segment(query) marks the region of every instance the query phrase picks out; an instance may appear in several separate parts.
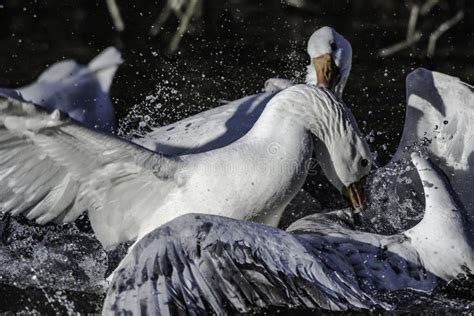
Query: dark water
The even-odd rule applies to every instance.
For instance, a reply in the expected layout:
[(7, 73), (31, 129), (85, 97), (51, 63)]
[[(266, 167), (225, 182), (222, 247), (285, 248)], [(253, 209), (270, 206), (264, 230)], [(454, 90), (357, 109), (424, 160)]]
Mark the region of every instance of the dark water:
[[(163, 6), (163, 1), (118, 1), (127, 27), (121, 35), (114, 30), (104, 1), (72, 0), (1, 0), (0, 7), (0, 86), (15, 87), (29, 83), (49, 65), (63, 59), (70, 58), (86, 63), (102, 49), (111, 45), (118, 47), (124, 55), (125, 63), (119, 70), (111, 92), (124, 133), (136, 127), (144, 115), (151, 115), (150, 124), (166, 124), (217, 105), (219, 100), (231, 100), (260, 91), (266, 79), (276, 76), (300, 81), (304, 79), (307, 61), (305, 45), (308, 38), (315, 29), (325, 25), (332, 26), (349, 40), (353, 47), (353, 67), (344, 98), (353, 111), (363, 132), (373, 136), (372, 148), (381, 164), (386, 163), (397, 146), (404, 120), (405, 95), (404, 78), (412, 69), (422, 66), (456, 76), (469, 83), (474, 83), (474, 34), (473, 1), (441, 1), (431, 14), (421, 19), (419, 24), (424, 36), (420, 43), (388, 58), (379, 58), (376, 51), (404, 39), (409, 12), (406, 6), (397, 1), (356, 0), (352, 1), (307, 1), (310, 5), (305, 9), (296, 9), (287, 5), (282, 1), (257, 1), (251, 0), (203, 1), (199, 14), (195, 17), (176, 54), (169, 56), (164, 52), (177, 25), (176, 19), (169, 19), (159, 37), (151, 38), (148, 33), (149, 27)], [(14, 293), (0, 300), (0, 310), (18, 310), (29, 304), (37, 309), (44, 304), (44, 293), (35, 289), (20, 291), (4, 285), (0, 293)], [(428, 34), (461, 7), (465, 8), (465, 19), (439, 39), (435, 56), (430, 59), (425, 57)], [(78, 298), (78, 294), (64, 294), (79, 303), (75, 307), (85, 311), (97, 311), (101, 297)], [(311, 187), (315, 179), (309, 179), (307, 186)]]

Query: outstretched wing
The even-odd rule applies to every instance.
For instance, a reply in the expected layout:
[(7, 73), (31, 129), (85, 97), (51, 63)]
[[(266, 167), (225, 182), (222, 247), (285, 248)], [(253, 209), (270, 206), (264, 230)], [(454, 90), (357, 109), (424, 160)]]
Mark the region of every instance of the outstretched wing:
[(154, 128), (151, 132), (141, 137), (134, 138), (133, 142), (151, 150), (167, 155), (178, 155), (199, 153), (223, 147), (230, 144), (245, 135), (253, 126), (260, 116), (265, 107), (268, 102), (274, 95), (273, 93), (261, 93), (233, 101), (225, 105), (220, 106), (195, 115), (166, 126)]
[(422, 158), (417, 154), (412, 154), (412, 160), (417, 170), (422, 183), (426, 202), (424, 217), (420, 223), (405, 233), (410, 239), (412, 244), (417, 250), (426, 270), (448, 282), (463, 275), (470, 275), (474, 270), (474, 255), (473, 240), (474, 232), (469, 230), (469, 224), (465, 219), (465, 215), (452, 193), (452, 189), (445, 177), (431, 161)]
[(31, 104), (0, 97), (0, 206), (2, 211), (14, 214), (24, 214), (41, 225), (52, 221), (61, 222), (69, 222), (75, 220), (83, 211), (88, 210), (94, 230), (100, 241), (106, 246), (134, 237), (140, 216), (131, 213), (145, 214), (163, 198), (160, 193), (163, 186), (173, 186), (173, 177), (177, 164), (170, 159), (157, 155), (137, 146), (118, 139), (80, 126), (68, 119), (61, 119), (58, 112), (48, 114)]
[(178, 155), (199, 153), (215, 149), (226, 146), (240, 138), (248, 132), (253, 126), (269, 101), (276, 93), (295, 84), (289, 80), (276, 78), (271, 78), (265, 82), (264, 92), (242, 98), (197, 114), (166, 126), (153, 128), (151, 132), (133, 139), (134, 142), (148, 149), (168, 155)]
[(369, 308), (379, 303), (376, 299), (359, 288), (358, 281), (342, 271), (335, 271), (330, 265), (337, 265), (339, 261), (333, 261), (329, 256), (334, 250), (312, 250), (305, 240), (291, 234), (269, 226), (222, 217), (198, 214), (189, 214), (180, 217), (160, 227), (137, 242), (115, 272), (103, 308), (103, 314), (127, 312), (146, 314), (164, 314), (181, 310), (192, 314), (206, 312), (221, 314), (228, 312), (249, 312), (257, 308), (279, 307), (322, 308), (332, 310), (345, 310), (351, 308)]
[(459, 196), (464, 206), (471, 213), (471, 217), (474, 221), (474, 196), (471, 185), (474, 181), (474, 123), (474, 88), (456, 78), (440, 73), (419, 68), (408, 75), (406, 80), (407, 98), (407, 106), (405, 122), (402, 138), (397, 151), (392, 161), (402, 158), (409, 158), (409, 153), (418, 146), (426, 148), (431, 158), (435, 160), (449, 177), (455, 191)]

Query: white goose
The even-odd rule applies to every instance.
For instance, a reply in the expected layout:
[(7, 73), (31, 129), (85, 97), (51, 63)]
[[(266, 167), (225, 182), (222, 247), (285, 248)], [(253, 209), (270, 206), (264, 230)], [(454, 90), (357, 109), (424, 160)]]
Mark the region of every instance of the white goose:
[(122, 62), (121, 54), (112, 46), (103, 51), (86, 66), (79, 64), (72, 60), (65, 60), (54, 64), (39, 76), (38, 80), (29, 85), (16, 89), (0, 88), (0, 95), (8, 96), (22, 101), (31, 102), (41, 106), (49, 111), (58, 110), (67, 114), (74, 119), (88, 127), (110, 132), (114, 130), (116, 124), (114, 109), (109, 96), (109, 91), (113, 78), (118, 67)]
[(424, 187), (426, 202), (424, 220), (413, 228), (398, 235), (386, 236), (354, 231), (342, 221), (338, 222), (345, 214), (332, 213), (311, 215), (292, 224), (286, 232), (264, 225), (215, 216), (199, 214), (188, 214), (167, 223), (141, 239), (125, 258), (115, 272), (103, 308), (103, 314), (128, 313), (164, 314), (182, 312), (197, 314), (210, 312), (218, 314), (255, 312), (259, 308), (278, 307), (297, 308), (321, 308), (329, 310), (370, 309), (376, 306), (391, 309), (378, 295), (379, 290), (413, 289), (430, 293), (441, 280), (449, 281), (474, 269), (474, 253), (467, 236), (461, 207), (455, 203), (449, 184), (431, 163), (417, 155), (412, 157)]
[[(474, 87), (461, 81), (455, 77), (421, 68), (419, 68), (408, 75), (406, 80), (407, 92), (407, 117), (419, 117), (415, 125), (413, 120), (405, 120), (401, 143), (392, 161), (407, 158), (407, 149), (418, 143), (419, 147), (425, 147), (427, 154), (439, 164), (447, 176), (463, 205), (468, 211), (471, 222), (474, 221), (474, 194), (471, 186), (474, 182), (474, 127)], [(425, 140), (424, 145), (420, 145), (420, 140)]]
[[(373, 231), (385, 233), (399, 231), (405, 229), (422, 217), (419, 208), (420, 201), (413, 199), (413, 194), (422, 195), (422, 190), (415, 172), (406, 163), (409, 158), (409, 154), (414, 150), (420, 150), (436, 162), (446, 174), (463, 207), (467, 210), (470, 222), (474, 223), (474, 198), (472, 187), (474, 180), (474, 130), (470, 127), (474, 125), (474, 88), (454, 77), (422, 68), (418, 68), (406, 77), (406, 90), (407, 100), (406, 117), (401, 140), (397, 150), (389, 164), (382, 169), (378, 170), (374, 176), (375, 181), (370, 185), (368, 201), (375, 206), (370, 207), (362, 214), (368, 227)], [(384, 208), (388, 212), (377, 212), (378, 208)], [(471, 224), (471, 228), (474, 234), (474, 224)]]
[(57, 111), (49, 115), (30, 104), (3, 98), (0, 108), (0, 203), (1, 210), (17, 215), (23, 213), (30, 219), (42, 224), (50, 222), (71, 222), (87, 209), (96, 236), (107, 249), (120, 242), (142, 237), (157, 227), (180, 215), (193, 212), (221, 215), (239, 219), (249, 219), (275, 225), (278, 221), (284, 208), (301, 187), (306, 176), (306, 164), (313, 150), (312, 133), (317, 139), (316, 150), (318, 159), (326, 161), (330, 180), (340, 189), (347, 188), (354, 204), (359, 207), (362, 203), (358, 181), (370, 171), (370, 152), (349, 110), (326, 89), (305, 85), (297, 85), (281, 92), (270, 101), (258, 120), (246, 135), (228, 146), (200, 154), (166, 157), (127, 142), (77, 125), (71, 120), (61, 118)]
[[(225, 146), (235, 141), (247, 133), (259, 118), (267, 103), (272, 99), (276, 92), (293, 85), (292, 81), (281, 79), (269, 79), (265, 85), (266, 92), (242, 98), (179, 121), (169, 125), (155, 128), (145, 135), (132, 139), (133, 142), (151, 150), (168, 155), (199, 153)], [(332, 28), (327, 26), (319, 29), (313, 33), (308, 42), (307, 51), (310, 58), (310, 63), (307, 67), (306, 84), (314, 84), (331, 89), (340, 99), (350, 73), (352, 57), (352, 49), (350, 43)]]
[[(280, 91), (295, 84), (287, 79), (271, 78), (265, 84), (265, 92), (245, 97), (226, 104), (200, 113), (169, 125), (153, 128), (151, 132), (144, 135), (132, 138), (131, 141), (151, 150), (167, 155), (177, 155), (201, 153), (226, 146), (240, 138), (248, 132), (259, 118), (269, 101)], [(315, 31), (310, 38), (307, 45), (307, 51), (310, 61), (307, 67), (306, 83), (329, 88), (341, 99), (346, 82), (350, 74), (352, 58), (352, 49), (350, 43), (341, 35), (332, 28), (325, 26)], [(318, 203), (307, 192), (301, 191), (298, 194), (298, 199), (314, 206)], [(334, 178), (330, 173), (329, 169), (322, 169), (330, 180)], [(328, 157), (319, 157), (322, 164), (327, 166), (332, 163), (322, 161)], [(292, 203), (289, 208), (294, 209), (296, 203)], [(341, 188), (340, 184), (332, 183)]]

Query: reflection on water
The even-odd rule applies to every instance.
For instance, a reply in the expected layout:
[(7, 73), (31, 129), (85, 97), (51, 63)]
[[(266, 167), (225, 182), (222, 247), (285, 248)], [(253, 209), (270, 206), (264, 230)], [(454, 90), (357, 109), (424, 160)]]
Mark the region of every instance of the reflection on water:
[[(218, 105), (220, 100), (231, 100), (260, 91), (266, 79), (276, 76), (300, 81), (304, 79), (307, 60), (305, 49), (306, 40), (315, 29), (324, 25), (333, 26), (351, 42), (354, 51), (352, 72), (344, 96), (345, 101), (352, 109), (362, 130), (370, 136), (372, 146), (382, 165), (386, 162), (397, 146), (403, 125), (405, 101), (404, 76), (416, 66), (435, 67), (440, 71), (459, 77), (468, 82), (473, 82), (474, 64), (465, 62), (471, 60), (474, 51), (472, 10), (467, 10), (465, 20), (443, 36), (439, 42), (435, 58), (429, 61), (422, 56), (426, 43), (384, 59), (376, 56), (376, 51), (404, 39), (409, 12), (405, 6), (388, 2), (359, 0), (349, 1), (315, 1), (310, 10), (300, 10), (284, 5), (282, 1), (260, 1), (248, 0), (204, 1), (200, 16), (194, 19), (176, 54), (172, 56), (165, 56), (163, 51), (176, 27), (176, 21), (170, 20), (157, 38), (150, 38), (147, 31), (163, 4), (147, 1), (133, 2), (119, 1), (126, 25), (126, 31), (120, 36), (114, 31), (104, 2), (51, 0), (46, 2), (27, 0), (5, 0), (0, 7), (0, 86), (14, 87), (31, 82), (46, 66), (65, 58), (72, 58), (85, 63), (107, 46), (114, 45), (122, 50), (126, 63), (119, 71), (112, 88), (112, 94), (124, 131), (137, 127), (139, 123), (147, 125), (165, 124)], [(315, 187), (315, 178), (310, 178), (306, 186), (309, 192), (330, 192), (330, 188)], [(432, 20), (446, 18), (440, 10), (435, 10)], [(331, 198), (327, 199), (322, 206), (336, 207)], [(422, 28), (432, 28), (429, 22), (423, 22)], [(470, 9), (474, 6), (471, 2), (465, 5)], [(3, 287), (5, 294), (11, 290)]]

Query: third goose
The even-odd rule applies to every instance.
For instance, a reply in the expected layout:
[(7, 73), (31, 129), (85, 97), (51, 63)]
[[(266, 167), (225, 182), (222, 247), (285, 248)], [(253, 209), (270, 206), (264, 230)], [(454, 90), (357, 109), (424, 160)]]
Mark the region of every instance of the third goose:
[(407, 228), (419, 221), (422, 215), (421, 210), (422, 199), (413, 199), (413, 195), (422, 196), (422, 188), (415, 171), (410, 167), (409, 155), (414, 149), (423, 151), (428, 156), (435, 161), (446, 174), (470, 219), (472, 232), (474, 235), (474, 197), (472, 186), (474, 179), (474, 132), (470, 127), (474, 125), (474, 87), (454, 77), (422, 68), (418, 68), (409, 74), (406, 79), (406, 93), (407, 101), (404, 126), (402, 136), (397, 150), (389, 164), (375, 172), (375, 182), (371, 182), (371, 174), (367, 182), (370, 186), (368, 199), (369, 204), (373, 203), (376, 209), (383, 207), (387, 212), (373, 212), (370, 206), (362, 215), (366, 220), (368, 229), (382, 233), (397, 232)]
[(116, 70), (123, 61), (120, 52), (113, 47), (109, 47), (96, 56), (88, 65), (81, 65), (73, 60), (66, 60), (55, 63), (43, 72), (36, 81), (26, 86), (16, 89), (0, 88), (0, 95), (5, 95), (19, 100), (36, 104), (49, 111), (58, 110), (67, 114), (72, 118), (88, 127), (112, 133), (116, 125), (114, 108), (109, 93)]

